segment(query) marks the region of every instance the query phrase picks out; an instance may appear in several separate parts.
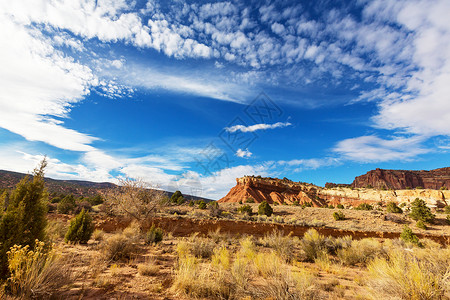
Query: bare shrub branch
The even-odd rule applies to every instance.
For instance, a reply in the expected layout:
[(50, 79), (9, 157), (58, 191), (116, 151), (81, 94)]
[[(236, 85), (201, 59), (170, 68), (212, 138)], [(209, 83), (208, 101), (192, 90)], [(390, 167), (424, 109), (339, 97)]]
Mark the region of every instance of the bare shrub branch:
[(108, 211), (114, 214), (130, 216), (140, 222), (144, 221), (150, 216), (156, 212), (158, 208), (159, 208), (167, 203), (167, 196), (164, 191), (160, 190), (148, 183), (140, 179), (135, 180), (127, 178), (128, 179), (121, 179), (119, 186), (106, 192), (105, 195), (105, 205)]

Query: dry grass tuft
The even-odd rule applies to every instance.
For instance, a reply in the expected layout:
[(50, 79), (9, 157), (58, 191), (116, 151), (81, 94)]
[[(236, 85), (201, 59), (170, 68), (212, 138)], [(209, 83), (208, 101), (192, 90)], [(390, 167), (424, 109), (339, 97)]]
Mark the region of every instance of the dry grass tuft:
[(387, 258), (376, 258), (367, 266), (371, 277), (369, 284), (377, 294), (381, 293), (387, 296), (396, 297), (403, 299), (439, 299), (443, 297), (446, 292), (450, 292), (450, 271), (449, 267), (450, 259), (450, 252), (448, 248), (440, 251), (430, 251), (426, 249), (416, 249), (413, 251), (407, 251), (399, 249), (394, 249), (390, 251)]
[(149, 260), (142, 264), (138, 264), (137, 269), (138, 269), (138, 273), (143, 276), (155, 276), (159, 271), (159, 267), (160, 266), (156, 265), (155, 260)]
[(293, 234), (285, 235), (281, 232), (275, 229), (273, 232), (265, 235), (264, 238), (260, 239), (261, 243), (267, 247), (274, 249), (278, 255), (282, 257), (286, 262), (290, 262), (292, 260), (295, 247), (295, 245), (297, 242), (297, 238), (290, 236)]

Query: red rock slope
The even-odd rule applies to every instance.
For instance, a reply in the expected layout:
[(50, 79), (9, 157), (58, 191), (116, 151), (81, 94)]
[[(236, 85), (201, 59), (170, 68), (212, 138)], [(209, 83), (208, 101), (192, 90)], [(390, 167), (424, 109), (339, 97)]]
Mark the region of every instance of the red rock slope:
[(279, 179), (255, 177), (253, 176), (247, 176), (236, 179), (237, 185), (231, 189), (227, 195), (217, 202), (244, 202), (251, 197), (258, 203), (265, 201), (269, 203), (275, 203), (273, 202), (291, 204), (297, 200), (301, 205), (307, 202), (312, 202), (313, 206), (321, 206), (327, 203), (317, 196), (317, 187), (313, 185), (309, 184), (296, 183), (286, 179), (281, 180)]

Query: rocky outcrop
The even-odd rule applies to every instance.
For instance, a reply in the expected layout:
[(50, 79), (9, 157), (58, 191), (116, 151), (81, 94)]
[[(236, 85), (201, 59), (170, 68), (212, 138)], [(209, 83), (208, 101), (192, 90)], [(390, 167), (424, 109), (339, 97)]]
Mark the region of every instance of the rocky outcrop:
[(236, 179), (237, 183), (226, 196), (219, 200), (219, 202), (245, 202), (250, 198), (259, 203), (266, 201), (271, 204), (275, 202), (280, 203), (292, 204), (297, 200), (299, 204), (312, 203), (313, 206), (322, 206), (326, 204), (324, 200), (317, 197), (317, 189), (318, 187), (311, 184), (302, 183), (298, 183), (285, 179), (264, 178), (251, 176), (247, 176)]
[(380, 202), (386, 203), (389, 202), (404, 203), (409, 204), (417, 198), (423, 199), (430, 207), (443, 207), (450, 204), (450, 191), (446, 190), (417, 189), (415, 190), (380, 190), (364, 188), (352, 188), (344, 187), (324, 188), (310, 184), (305, 183), (295, 182), (285, 179), (264, 178), (251, 176), (247, 176), (236, 179), (237, 183), (226, 196), (219, 200), (219, 202), (246, 202), (247, 198), (252, 198), (255, 202), (259, 203), (263, 201), (270, 203), (282, 203), (291, 204), (298, 200), (298, 204), (310, 203), (314, 206), (318, 207), (326, 205), (333, 205), (342, 204), (346, 206), (356, 206), (362, 203), (376, 204)]
[(355, 188), (370, 187), (381, 189), (406, 189), (420, 187), (427, 189), (440, 189), (444, 187), (450, 188), (450, 167), (449, 167), (425, 171), (394, 170), (386, 170), (378, 168), (360, 176), (356, 177), (351, 186)]

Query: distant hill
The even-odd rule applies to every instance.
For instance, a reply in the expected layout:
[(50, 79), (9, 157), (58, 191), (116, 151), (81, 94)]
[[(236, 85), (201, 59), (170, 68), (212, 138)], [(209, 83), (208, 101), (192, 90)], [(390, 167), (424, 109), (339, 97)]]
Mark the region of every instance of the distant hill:
[[(72, 194), (77, 197), (81, 196), (86, 197), (94, 196), (108, 189), (116, 187), (115, 184), (107, 182), (99, 182), (101, 183), (87, 181), (73, 180), (59, 180), (46, 177), (45, 180), (46, 186), (49, 194)], [(13, 189), (21, 179), (25, 177), (27, 174), (9, 171), (0, 170), (0, 189)], [(188, 195), (184, 195), (187, 200), (204, 200), (205, 202), (214, 201), (210, 199)], [(174, 193), (166, 191), (166, 192), (169, 197)]]

